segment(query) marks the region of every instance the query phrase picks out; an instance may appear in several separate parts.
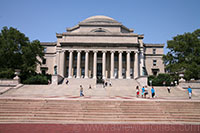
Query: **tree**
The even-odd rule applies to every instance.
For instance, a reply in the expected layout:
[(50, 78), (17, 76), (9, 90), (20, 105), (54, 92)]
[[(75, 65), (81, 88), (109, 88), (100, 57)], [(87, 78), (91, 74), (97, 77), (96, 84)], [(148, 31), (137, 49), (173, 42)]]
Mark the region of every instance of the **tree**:
[(14, 69), (20, 69), (22, 73), (22, 78), (26, 78), (24, 76), (26, 75), (26, 77), (29, 75), (34, 74), (36, 69), (37, 63), (41, 63), (40, 62), (38, 58), (40, 58), (42, 59), (44, 55), (43, 50), (43, 48), (38, 40), (33, 40), (35, 41), (30, 42), (29, 38), (27, 37), (22, 33), (16, 29), (11, 27), (10, 28), (4, 27), (2, 28), (0, 35), (0, 71), (4, 71), (8, 69), (12, 69), (14, 73)]
[(167, 41), (167, 47), (170, 51), (165, 55), (163, 57), (164, 62), (166, 66), (166, 70), (171, 73), (177, 73), (181, 71), (184, 71), (184, 76), (186, 80), (189, 80), (193, 78), (196, 79), (200, 79), (200, 29), (197, 29), (197, 30), (191, 33), (185, 33), (182, 35), (178, 35), (172, 38), (174, 39), (172, 40)]

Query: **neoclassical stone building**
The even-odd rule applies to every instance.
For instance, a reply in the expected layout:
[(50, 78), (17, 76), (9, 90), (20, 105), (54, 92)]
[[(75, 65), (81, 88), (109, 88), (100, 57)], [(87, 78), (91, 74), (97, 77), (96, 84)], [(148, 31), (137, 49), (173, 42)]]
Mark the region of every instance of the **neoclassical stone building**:
[(79, 78), (89, 79), (87, 78), (94, 79), (135, 79), (147, 75), (156, 75), (159, 73), (164, 73), (164, 67), (162, 59), (163, 51), (164, 44), (151, 44), (143, 43), (144, 35), (133, 33), (135, 31), (126, 27), (117, 21), (112, 18), (105, 16), (93, 16), (84, 20), (77, 25), (71, 28), (67, 28), (67, 32), (59, 33), (56, 34), (57, 40), (56, 42), (44, 42), (40, 44), (45, 47), (45, 58), (42, 62), (42, 65), (38, 66), (38, 72), (53, 74), (56, 74), (62, 77), (66, 78), (81, 79)]

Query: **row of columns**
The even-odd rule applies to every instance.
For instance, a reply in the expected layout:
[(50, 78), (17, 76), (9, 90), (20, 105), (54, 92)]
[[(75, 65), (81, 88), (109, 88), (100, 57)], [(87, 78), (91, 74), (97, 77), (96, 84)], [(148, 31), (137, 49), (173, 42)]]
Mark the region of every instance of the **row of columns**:
[[(97, 71), (97, 52), (99, 51), (93, 51), (93, 78), (96, 79)], [(104, 80), (106, 77), (106, 52), (108, 51), (102, 51), (103, 55), (102, 56), (102, 76)], [(69, 63), (68, 78), (72, 78), (72, 72), (73, 54), (73, 50), (69, 50)], [(126, 55), (127, 62), (126, 67), (126, 78), (129, 79), (130, 79), (130, 55), (131, 51), (126, 51), (127, 54)], [(135, 54), (134, 67), (134, 78), (138, 77), (139, 76), (138, 70), (139, 72), (138, 65), (139, 65), (138, 58), (138, 53), (136, 50)], [(79, 78), (81, 77), (80, 69), (81, 55), (81, 51), (77, 51), (77, 73), (76, 77)], [(122, 76), (122, 55), (123, 51), (119, 51), (119, 63), (118, 78), (120, 79), (124, 78)], [(89, 51), (85, 51), (85, 78), (88, 78), (88, 71), (89, 55)], [(115, 51), (111, 51), (111, 70), (110, 75), (111, 73), (111, 79), (114, 79), (114, 55)], [(60, 58), (63, 57), (58, 64), (58, 65), (62, 66), (60, 68), (60, 72), (63, 74), (60, 76), (64, 76), (64, 57), (64, 52), (62, 52), (60, 57), (60, 54), (59, 57)]]

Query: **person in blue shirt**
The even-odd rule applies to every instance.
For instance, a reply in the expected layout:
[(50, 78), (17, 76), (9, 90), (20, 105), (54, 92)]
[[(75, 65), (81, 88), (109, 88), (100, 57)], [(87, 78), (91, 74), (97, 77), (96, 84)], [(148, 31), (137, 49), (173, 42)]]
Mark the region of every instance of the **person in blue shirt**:
[(151, 92), (152, 94), (152, 98), (154, 98), (155, 94), (155, 90), (153, 86), (152, 87)]
[(190, 86), (188, 86), (188, 91), (189, 99), (193, 98), (192, 97), (192, 90)]
[(142, 98), (143, 98), (145, 90), (144, 85), (142, 88)]

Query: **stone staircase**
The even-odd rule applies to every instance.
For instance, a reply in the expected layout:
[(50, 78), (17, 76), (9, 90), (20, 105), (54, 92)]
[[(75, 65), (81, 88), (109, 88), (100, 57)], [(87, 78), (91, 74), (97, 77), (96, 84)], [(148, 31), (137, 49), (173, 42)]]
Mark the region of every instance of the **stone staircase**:
[(160, 123), (179, 123), (200, 124), (200, 102), (196, 101), (147, 101), (143, 100), (139, 101), (119, 100), (49, 100), (19, 99), (0, 99), (0, 123)]
[[(122, 89), (120, 88), (132, 88), (130, 89), (137, 87), (135, 86), (140, 86), (138, 82), (136, 80), (132, 79), (107, 79), (109, 80), (104, 80), (108, 82), (108, 85), (111, 81), (112, 86), (118, 89), (118, 88)], [(79, 78), (81, 79), (69, 78), (71, 79), (67, 79), (69, 82), (68, 86), (71, 87), (79, 87), (81, 84), (84, 88), (88, 88), (90, 84), (93, 88), (96, 88), (96, 80), (94, 79), (89, 78), (87, 79)], [(62, 84), (63, 85), (65, 85), (66, 84), (66, 78), (65, 78)]]

